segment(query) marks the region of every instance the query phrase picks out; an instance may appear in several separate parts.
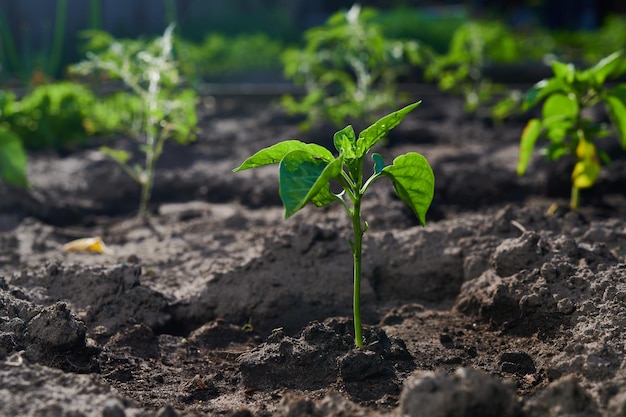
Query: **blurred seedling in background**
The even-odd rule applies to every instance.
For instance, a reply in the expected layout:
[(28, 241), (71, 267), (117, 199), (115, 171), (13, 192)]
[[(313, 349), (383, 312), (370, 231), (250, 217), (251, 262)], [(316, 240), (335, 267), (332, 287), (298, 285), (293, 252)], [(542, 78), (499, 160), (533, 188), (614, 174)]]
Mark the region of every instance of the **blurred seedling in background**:
[[(403, 120), (406, 115), (421, 103), (417, 102), (382, 118), (356, 136), (353, 129), (350, 125), (335, 133), (334, 144), (339, 155), (335, 158), (331, 151), (324, 147), (313, 143), (308, 144), (297, 140), (287, 140), (261, 150), (243, 162), (234, 172), (279, 163), (279, 193), (285, 209), (285, 218), (289, 218), (310, 202), (320, 207), (339, 201), (352, 221), (353, 231), (353, 238), (350, 242), (353, 258), (353, 306), (355, 337), (355, 343), (358, 348), (363, 346), (362, 328), (360, 314), (360, 290), (363, 235), (368, 228), (368, 223), (361, 218), (361, 205), (362, 199), (370, 185), (379, 178), (386, 177), (390, 179), (399, 198), (413, 210), (423, 226), (427, 211), (432, 201), (434, 192), (434, 174), (425, 157), (415, 152), (406, 153), (395, 158), (391, 165), (385, 165), (382, 155), (373, 153), (374, 173), (364, 182), (364, 169), (365, 157), (372, 148)], [(331, 182), (340, 184), (342, 190), (339, 194), (331, 191)]]
[(626, 150), (626, 84), (622, 83), (610, 87), (605, 84), (608, 79), (615, 78), (626, 72), (626, 63), (621, 52), (616, 52), (603, 59), (594, 66), (584, 70), (576, 69), (574, 65), (557, 61), (552, 62), (553, 77), (540, 81), (525, 94), (523, 110), (529, 110), (543, 100), (541, 117), (529, 120), (521, 136), (519, 161), (517, 167), (518, 174), (523, 175), (528, 167), (536, 143), (539, 138), (548, 138), (549, 144), (542, 151), (549, 160), (557, 160), (566, 155), (574, 155), (575, 163), (571, 176), (572, 184), (570, 202), (570, 207), (574, 210), (579, 207), (581, 189), (592, 187), (598, 179), (601, 171), (601, 161), (609, 162), (608, 155), (598, 150), (596, 146), (597, 139), (611, 135), (609, 127), (584, 116), (584, 111), (600, 103), (604, 104), (613, 124), (622, 148)]
[(144, 155), (144, 164), (131, 164), (131, 154), (124, 150), (102, 147), (101, 151), (117, 161), (121, 166), (141, 187), (139, 217), (146, 222), (148, 215), (148, 207), (154, 180), (155, 166), (162, 153), (165, 140), (172, 138), (185, 145), (194, 139), (197, 120), (196, 112), (197, 94), (191, 89), (177, 89), (181, 81), (179, 74), (178, 64), (172, 52), (172, 39), (174, 26), (170, 25), (161, 36), (151, 41), (137, 40), (117, 40), (105, 32), (99, 31), (89, 31), (89, 37), (87, 59), (73, 66), (72, 71), (83, 75), (103, 72), (112, 79), (120, 79), (131, 92), (116, 93), (128, 96), (128, 101), (136, 102), (138, 97), (142, 106), (134, 115), (129, 128), (143, 142), (139, 148)]
[(325, 24), (309, 29), (305, 34), (306, 44), (302, 49), (290, 48), (283, 55), (285, 76), (305, 88), (305, 96), (299, 100), (290, 95), (283, 97), (282, 104), (289, 113), (306, 115), (306, 119), (300, 126), (304, 131), (320, 121), (330, 120), (336, 127), (344, 126), (348, 120), (369, 123), (374, 122), (380, 113), (396, 106), (398, 96), (396, 91), (398, 77), (423, 61), (424, 50), (418, 42), (387, 39), (379, 26), (371, 20), (376, 16), (373, 9), (362, 9), (355, 4), (350, 10), (338, 12), (331, 16)]
[(425, 79), (436, 81), (440, 90), (462, 95), (465, 99), (465, 111), (469, 113), (475, 113), (482, 107), (488, 106), (495, 96), (503, 96), (502, 100), (496, 103), (491, 110), (492, 116), (496, 121), (500, 121), (512, 114), (519, 104), (518, 94), (513, 90), (507, 91), (505, 86), (494, 82), (485, 75), (485, 69), (492, 64), (506, 64), (518, 61), (520, 57), (520, 52), (514, 35), (505, 25), (497, 22), (476, 22), (472, 21), (464, 24), (455, 30), (451, 39), (448, 52), (444, 54), (433, 54), (425, 69)]

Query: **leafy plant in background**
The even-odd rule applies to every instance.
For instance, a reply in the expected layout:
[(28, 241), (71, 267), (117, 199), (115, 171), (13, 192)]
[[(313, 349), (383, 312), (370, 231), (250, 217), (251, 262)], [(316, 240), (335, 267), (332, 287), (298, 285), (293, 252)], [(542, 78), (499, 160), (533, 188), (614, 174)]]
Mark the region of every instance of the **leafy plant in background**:
[(20, 100), (17, 99), (14, 93), (5, 91), (0, 93), (0, 125), (18, 136), (26, 148), (32, 150), (55, 149), (70, 149), (83, 144), (87, 141), (90, 132), (88, 128), (89, 108), (96, 102), (96, 98), (90, 90), (80, 84), (69, 82), (59, 82), (54, 84), (40, 85)]
[[(462, 25), (454, 32), (448, 52), (444, 54), (435, 54), (425, 69), (425, 78), (429, 80), (436, 80), (441, 90), (461, 94), (465, 97), (465, 108), (467, 112), (473, 113), (481, 106), (489, 102), (496, 94), (500, 94), (506, 91), (504, 87), (493, 82), (484, 75), (484, 70), (487, 65), (493, 63), (511, 63), (519, 59), (519, 55), (516, 40), (511, 31), (503, 24), (496, 22), (485, 23), (472, 21)], [(510, 106), (511, 112), (515, 105), (515, 96), (510, 96), (508, 101), (509, 107), (504, 108), (504, 102), (494, 116), (501, 118), (507, 115)]]
[(526, 171), (537, 140), (541, 137), (549, 139), (549, 144), (543, 151), (550, 160), (557, 160), (568, 154), (574, 155), (576, 161), (571, 176), (572, 183), (570, 207), (576, 210), (579, 206), (580, 189), (592, 187), (598, 179), (601, 169), (601, 159), (607, 161), (608, 157), (596, 148), (595, 139), (611, 134), (608, 128), (584, 116), (585, 110), (600, 103), (604, 104), (616, 129), (622, 148), (626, 149), (626, 83), (608, 87), (605, 83), (608, 79), (618, 77), (626, 72), (626, 63), (621, 52), (616, 52), (601, 60), (593, 67), (583, 70), (576, 69), (573, 64), (568, 64), (558, 61), (552, 62), (553, 77), (539, 82), (526, 93), (523, 106), (525, 111), (543, 101), (541, 118), (533, 118), (527, 124), (521, 137), (519, 161), (517, 167), (518, 174), (523, 175)]
[(72, 67), (72, 71), (82, 74), (89, 74), (102, 71), (113, 79), (120, 79), (131, 91), (128, 96), (129, 102), (138, 103), (132, 96), (138, 97), (141, 103), (141, 107), (130, 127), (138, 136), (143, 135), (143, 142), (139, 149), (144, 153), (144, 164), (131, 164), (131, 155), (127, 151), (102, 147), (101, 151), (113, 158), (141, 187), (139, 215), (146, 222), (148, 215), (147, 205), (150, 199), (154, 178), (155, 166), (162, 153), (165, 140), (172, 138), (183, 144), (193, 140), (197, 121), (195, 108), (197, 100), (195, 92), (189, 89), (177, 90), (180, 80), (178, 64), (172, 53), (174, 26), (170, 25), (161, 36), (151, 41), (137, 40), (117, 40), (105, 32), (93, 31), (89, 33), (90, 39), (87, 47), (92, 51), (87, 54), (87, 59)]
[(0, 180), (12, 185), (23, 187), (28, 187), (28, 182), (26, 172), (27, 158), (19, 137), (5, 128), (0, 126)]
[(379, 111), (396, 105), (397, 101), (396, 89), (398, 76), (410, 69), (409, 63), (414, 66), (421, 62), (425, 53), (418, 43), (385, 39), (380, 28), (370, 20), (376, 15), (372, 9), (361, 10), (360, 6), (356, 5), (346, 12), (339, 12), (331, 16), (325, 25), (309, 29), (305, 34), (306, 44), (303, 49), (291, 48), (285, 51), (283, 58), (285, 76), (306, 89), (306, 95), (300, 100), (290, 95), (283, 97), (282, 104), (290, 114), (306, 114), (306, 119), (301, 126), (304, 130), (321, 120), (329, 120), (339, 127), (345, 125), (346, 120), (353, 120), (371, 123)]
[[(279, 192), (285, 208), (285, 218), (290, 217), (310, 202), (319, 207), (338, 201), (342, 204), (351, 220), (353, 228), (353, 239), (350, 243), (353, 256), (354, 287), (353, 302), (355, 341), (357, 347), (363, 347), (362, 328), (360, 314), (360, 294), (362, 247), (363, 236), (369, 225), (361, 219), (361, 205), (362, 199), (370, 185), (382, 176), (391, 179), (396, 192), (400, 199), (410, 206), (422, 224), (425, 224), (425, 217), (433, 197), (434, 189), (434, 177), (433, 172), (426, 159), (420, 154), (412, 152), (396, 157), (391, 165), (386, 166), (380, 154), (373, 154), (374, 173), (364, 182), (364, 165), (366, 155), (388, 132), (399, 124), (408, 113), (418, 106), (418, 102), (385, 116), (361, 132), (357, 138), (351, 125), (336, 132), (334, 136), (334, 145), (339, 154), (336, 158), (331, 151), (317, 144), (308, 144), (295, 140), (287, 140), (261, 150), (243, 162), (234, 172), (279, 163)], [(330, 186), (331, 181), (337, 182), (343, 190), (339, 195), (332, 192)]]

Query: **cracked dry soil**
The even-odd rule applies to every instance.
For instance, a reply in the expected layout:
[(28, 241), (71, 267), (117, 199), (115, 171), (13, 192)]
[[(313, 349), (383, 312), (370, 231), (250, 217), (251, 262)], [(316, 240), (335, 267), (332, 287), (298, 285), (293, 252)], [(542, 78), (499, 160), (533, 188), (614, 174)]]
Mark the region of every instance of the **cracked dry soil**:
[[(352, 349), (350, 224), (339, 205), (320, 209), (308, 207), (287, 222), (282, 219), (275, 167), (233, 174), (231, 170), (254, 151), (284, 139), (297, 138), (329, 145), (335, 129), (323, 125), (306, 134), (297, 131), (297, 118), (285, 116), (272, 97), (219, 97), (202, 101), (199, 140), (185, 148), (170, 142), (158, 167), (149, 227), (134, 219), (139, 191), (113, 162), (98, 154), (97, 145), (66, 154), (31, 154), (29, 170), (32, 191), (0, 188), (0, 416), (147, 416), (456, 416), (626, 416), (626, 230), (626, 159), (611, 137), (599, 143), (615, 160), (604, 172), (596, 188), (583, 192), (583, 208), (576, 213), (566, 209), (571, 161), (548, 164), (537, 155), (526, 177), (516, 177), (517, 142), (525, 121), (520, 117), (495, 127), (487, 119), (463, 114), (461, 100), (423, 89), (423, 104), (405, 119), (378, 151), (388, 160), (406, 151), (417, 151), (429, 158), (436, 176), (435, 200), (423, 228), (384, 181), (373, 185), (362, 210), (371, 227), (365, 235), (362, 299), (366, 348)], [(75, 238), (101, 236), (113, 255), (62, 252), (63, 244)], [(121, 137), (108, 140), (115, 146), (133, 150), (133, 140)]]

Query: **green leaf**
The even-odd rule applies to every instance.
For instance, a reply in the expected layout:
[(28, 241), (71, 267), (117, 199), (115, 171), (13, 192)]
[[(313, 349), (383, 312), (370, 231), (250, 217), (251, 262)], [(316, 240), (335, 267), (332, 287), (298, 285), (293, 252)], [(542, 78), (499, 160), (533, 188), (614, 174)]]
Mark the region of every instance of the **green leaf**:
[(356, 159), (356, 136), (353, 127), (349, 125), (343, 129), (335, 133), (333, 140), (335, 147), (340, 154), (344, 156), (345, 159)]
[(550, 78), (538, 82), (525, 94), (522, 109), (524, 112), (533, 107), (543, 99), (551, 94), (558, 92), (567, 93), (571, 91), (572, 87), (564, 82), (562, 79), (556, 78)]
[(603, 84), (606, 78), (611, 77), (619, 76), (622, 68), (625, 68), (621, 65), (623, 59), (621, 51), (618, 51), (611, 54), (599, 61), (596, 65), (589, 69), (590, 72), (593, 76), (598, 84)]
[(411, 208), (418, 218), (421, 224), (425, 226), (425, 217), (434, 195), (434, 187), (435, 181), (433, 172), (425, 157), (420, 154), (414, 152), (410, 152), (394, 159), (393, 164), (385, 167), (382, 171), (383, 174), (391, 178), (398, 197), (403, 201)]
[(603, 99), (606, 104), (613, 122), (616, 127), (622, 148), (626, 149), (626, 85), (619, 85), (608, 91), (608, 94), (603, 95)]
[(377, 153), (373, 153), (375, 154), (372, 154), (372, 158), (374, 161), (374, 170), (376, 174), (378, 174), (382, 172), (382, 171), (385, 167), (385, 163), (381, 155)]
[(575, 69), (574, 65), (570, 63), (565, 63), (557, 61), (553, 61), (552, 64), (552, 69), (554, 73), (557, 78), (561, 79), (570, 85), (574, 81)]
[(330, 179), (340, 176), (344, 158), (340, 157), (329, 163), (304, 150), (294, 150), (285, 155), (279, 166), (279, 190), (281, 199), (285, 208), (285, 218), (290, 217), (302, 208), (309, 200), (318, 206), (326, 205), (337, 199), (330, 191)]
[(545, 102), (542, 109), (543, 120), (542, 125), (547, 131), (546, 135), (552, 143), (560, 144), (564, 141), (567, 135), (572, 129), (578, 117), (579, 107), (578, 102), (570, 95), (557, 93), (548, 97)]
[(418, 101), (386, 116), (385, 116), (361, 132), (357, 140), (356, 158), (360, 158), (364, 155), (380, 140), (391, 130), (399, 124), (409, 112), (416, 108), (422, 101)]
[(346, 126), (335, 134), (333, 138), (333, 142), (335, 143), (335, 149), (346, 159), (356, 159), (356, 135), (352, 126)]
[(544, 125), (549, 125), (551, 119), (576, 119), (579, 111), (579, 106), (575, 98), (568, 95), (558, 93), (550, 96), (545, 102), (542, 109), (542, 114), (544, 121)]
[(19, 137), (13, 133), (1, 127), (0, 128), (0, 179), (8, 184), (26, 188), (29, 186), (26, 174), (27, 157)]
[(309, 144), (296, 140), (287, 140), (261, 150), (256, 153), (247, 159), (238, 167), (232, 171), (237, 172), (247, 169), (259, 167), (278, 163), (290, 152), (297, 150), (301, 150), (306, 152), (313, 156), (317, 157), (326, 162), (331, 162), (334, 158), (331, 152), (324, 147), (316, 144)]
[(122, 150), (115, 149), (105, 146), (100, 147), (100, 152), (104, 153), (122, 165), (126, 165), (131, 156), (129, 152)]
[(541, 132), (542, 124), (539, 119), (531, 119), (526, 126), (521, 137), (519, 158), (517, 166), (517, 174), (521, 176), (525, 173), (529, 163), (537, 140)]

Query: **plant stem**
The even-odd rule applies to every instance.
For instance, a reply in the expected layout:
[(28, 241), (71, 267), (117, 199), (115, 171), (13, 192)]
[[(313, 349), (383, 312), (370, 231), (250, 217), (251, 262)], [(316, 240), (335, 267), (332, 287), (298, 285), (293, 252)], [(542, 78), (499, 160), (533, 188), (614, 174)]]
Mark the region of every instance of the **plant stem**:
[(145, 174), (141, 182), (142, 189), (141, 190), (141, 195), (139, 211), (138, 215), (143, 222), (147, 222), (148, 218), (148, 202), (150, 198), (153, 180), (153, 175), (155, 158), (154, 160), (153, 156), (153, 152), (150, 148), (146, 153), (146, 165), (144, 173)]
[(579, 188), (574, 185), (572, 185), (571, 192), (570, 203), (570, 207), (572, 210), (576, 210), (579, 208), (580, 190)]
[(362, 250), (362, 241), (363, 233), (360, 212), (361, 196), (359, 193), (354, 202), (353, 212), (352, 216), (354, 239), (352, 247), (353, 257), (353, 313), (354, 319), (355, 345), (360, 349), (363, 345), (362, 326), (360, 312), (360, 292), (361, 272)]
[(56, 76), (59, 69), (63, 49), (64, 35), (66, 23), (66, 18), (68, 5), (67, 0), (57, 0), (57, 5), (55, 19), (55, 25), (52, 49), (48, 71), (50, 76)]
[(101, 0), (90, 0), (90, 8), (89, 29), (100, 29), (102, 25), (102, 9)]

